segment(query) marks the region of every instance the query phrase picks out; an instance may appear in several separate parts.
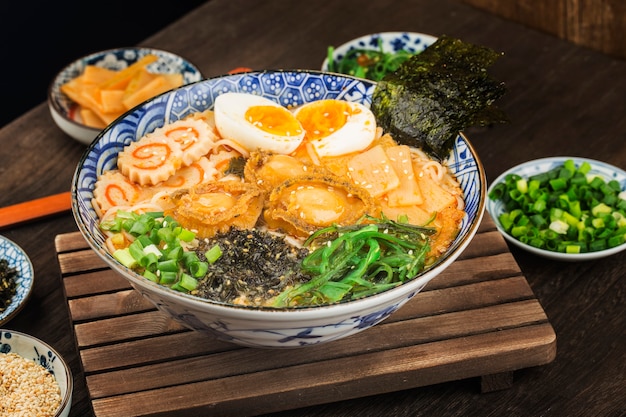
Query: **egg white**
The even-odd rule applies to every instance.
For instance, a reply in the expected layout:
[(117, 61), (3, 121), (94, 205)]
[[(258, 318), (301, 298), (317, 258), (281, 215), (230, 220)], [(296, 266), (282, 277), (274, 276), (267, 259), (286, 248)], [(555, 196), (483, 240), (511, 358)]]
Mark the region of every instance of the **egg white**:
[[(224, 93), (215, 99), (214, 108), (215, 126), (222, 137), (236, 142), (250, 151), (261, 149), (281, 154), (288, 154), (294, 151), (301, 143), (304, 137), (304, 131), (291, 112), (274, 101), (257, 95), (242, 93)], [(284, 121), (296, 123), (300, 131), (277, 133), (267, 132), (246, 119), (246, 112), (251, 108), (256, 106), (269, 106), (279, 108), (285, 112), (276, 112)]]
[[(294, 113), (307, 132), (305, 138), (314, 148), (318, 156), (325, 157), (338, 156), (361, 151), (369, 147), (376, 137), (376, 122), (375, 117), (371, 110), (363, 104), (338, 100), (329, 99), (305, 104), (296, 109)], [(327, 126), (319, 129), (304, 115), (306, 110), (310, 108), (332, 116), (333, 112), (338, 112), (346, 103), (350, 109), (345, 124), (327, 130)]]

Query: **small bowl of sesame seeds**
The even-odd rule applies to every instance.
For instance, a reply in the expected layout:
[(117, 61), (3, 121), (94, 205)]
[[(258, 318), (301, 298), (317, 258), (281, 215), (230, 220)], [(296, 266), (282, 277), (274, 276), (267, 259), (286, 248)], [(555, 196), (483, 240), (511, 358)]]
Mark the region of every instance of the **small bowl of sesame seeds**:
[(69, 366), (57, 352), (46, 343), (32, 336), (12, 330), (0, 329), (0, 386), (0, 397), (2, 401), (0, 405), (0, 415), (9, 417), (26, 416), (68, 417), (72, 401), (73, 381)]

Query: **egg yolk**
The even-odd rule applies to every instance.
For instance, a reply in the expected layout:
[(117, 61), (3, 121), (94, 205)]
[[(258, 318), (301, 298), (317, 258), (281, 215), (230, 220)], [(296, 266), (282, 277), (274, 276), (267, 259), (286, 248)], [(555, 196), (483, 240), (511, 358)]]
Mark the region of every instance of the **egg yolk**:
[(348, 121), (350, 117), (360, 112), (360, 109), (351, 107), (348, 102), (340, 100), (319, 100), (304, 107), (297, 113), (297, 118), (306, 132), (305, 137), (311, 141), (317, 140), (326, 137), (342, 128)]
[(293, 114), (286, 109), (282, 107), (260, 105), (258, 106), (252, 106), (247, 109), (245, 113), (245, 119), (250, 123), (259, 129), (271, 134), (283, 136), (296, 136), (302, 133), (302, 127)]
[(291, 195), (290, 201), (292, 208), (292, 212), (298, 213), (299, 216), (308, 223), (319, 227), (329, 225), (341, 218), (346, 208), (346, 203), (342, 197), (331, 189), (312, 186), (308, 186), (298, 190)]

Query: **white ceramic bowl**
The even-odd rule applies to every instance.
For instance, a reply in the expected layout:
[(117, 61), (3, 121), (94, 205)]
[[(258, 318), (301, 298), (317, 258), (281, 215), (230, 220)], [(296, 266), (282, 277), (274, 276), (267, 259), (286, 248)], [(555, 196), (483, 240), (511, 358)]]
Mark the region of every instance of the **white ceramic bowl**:
[(93, 53), (78, 59), (68, 65), (57, 74), (51, 83), (48, 90), (48, 106), (53, 119), (60, 129), (73, 138), (82, 143), (88, 145), (102, 130), (90, 127), (83, 124), (76, 112), (76, 104), (59, 90), (62, 85), (82, 74), (86, 65), (94, 65), (115, 70), (121, 70), (131, 65), (146, 55), (153, 54), (160, 58), (148, 66), (149, 71), (157, 73), (182, 73), (185, 84), (201, 80), (202, 75), (198, 68), (184, 58), (170, 52), (150, 48), (128, 47), (107, 50)]
[[(577, 167), (584, 162), (588, 162), (593, 169), (589, 173), (601, 175), (606, 181), (615, 179), (620, 183), (622, 191), (626, 189), (626, 171), (606, 163), (588, 158), (565, 156), (558, 156), (538, 159), (526, 162), (509, 169), (496, 178), (491, 184), (487, 192), (489, 194), (497, 184), (502, 183), (508, 174), (516, 174), (525, 178), (551, 170), (561, 165), (567, 160), (573, 160)], [(573, 262), (593, 260), (616, 254), (626, 249), (626, 243), (613, 248), (600, 251), (575, 254), (556, 252), (538, 248), (522, 242), (509, 234), (501, 224), (498, 218), (505, 210), (505, 204), (500, 200), (493, 200), (487, 197), (486, 208), (505, 239), (514, 245), (534, 254), (552, 260)]]
[[(413, 53), (419, 53), (436, 41), (438, 38), (427, 34), (412, 32), (383, 32), (377, 33), (369, 34), (353, 39), (335, 47), (333, 51), (333, 58), (335, 62), (340, 61), (349, 51), (354, 49), (379, 50), (379, 42), (380, 40), (383, 52), (392, 53), (403, 50)], [(321, 71), (329, 71), (329, 61), (327, 55), (322, 64)]]
[(68, 365), (58, 353), (58, 352), (46, 343), (32, 336), (16, 331), (4, 329), (0, 329), (0, 354), (15, 353), (26, 359), (31, 360), (40, 365), (53, 375), (60, 388), (61, 400), (60, 406), (53, 415), (55, 417), (68, 417), (72, 403), (73, 385), (72, 373)]
[(33, 266), (29, 258), (22, 248), (12, 241), (3, 236), (0, 236), (0, 259), (6, 259), (9, 268), (15, 269), (17, 274), (15, 278), (16, 286), (16, 291), (6, 309), (0, 312), (0, 326), (3, 325), (13, 318), (23, 307), (26, 303), (32, 291), (34, 276)]
[(260, 94), (284, 105), (295, 106), (320, 99), (334, 98), (360, 102), (369, 106), (375, 83), (363, 79), (314, 71), (296, 70), (292, 71), (263, 71), (217, 77), (192, 84), (162, 95), (137, 107), (103, 131), (86, 151), (78, 165), (72, 184), (72, 210), (79, 229), (89, 244), (110, 267), (128, 279), (133, 287), (160, 309), (190, 328), (245, 346), (278, 348), (306, 346), (332, 341), (364, 330), (380, 322), (398, 309), (422, 289), (427, 283), (450, 265), (465, 249), (476, 232), (484, 212), (486, 186), (483, 167), (469, 142), (462, 134), (457, 137), (448, 161), (452, 171), (456, 173), (465, 193), (467, 214), (463, 220), (461, 231), (447, 253), (428, 271), (398, 287), (366, 298), (332, 305), (283, 310), (226, 305), (178, 292), (152, 282), (125, 268), (113, 258), (103, 246), (104, 238), (98, 228), (98, 218), (91, 205), (94, 183), (102, 172), (116, 168), (117, 155), (124, 146), (163, 125), (177, 120), (189, 114), (212, 108), (214, 100), (218, 95), (228, 91)]

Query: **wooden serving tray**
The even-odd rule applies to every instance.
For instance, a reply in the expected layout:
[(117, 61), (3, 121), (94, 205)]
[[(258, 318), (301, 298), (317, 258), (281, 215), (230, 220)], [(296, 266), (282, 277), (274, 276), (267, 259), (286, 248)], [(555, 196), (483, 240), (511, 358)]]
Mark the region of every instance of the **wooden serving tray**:
[(550, 323), (489, 215), (485, 214), (480, 230), (461, 257), (397, 312), (380, 324), (350, 337), (318, 346), (285, 350), (253, 349), (215, 340), (184, 328), (157, 310), (127, 283), (125, 279), (112, 271), (88, 246), (79, 232), (59, 235), (55, 241), (63, 282), (78, 349), (95, 415), (99, 417), (174, 415), (249, 416), (412, 388), (472, 377), (481, 377), (482, 392), (510, 387), (514, 370), (550, 363), (556, 356), (556, 336)]

